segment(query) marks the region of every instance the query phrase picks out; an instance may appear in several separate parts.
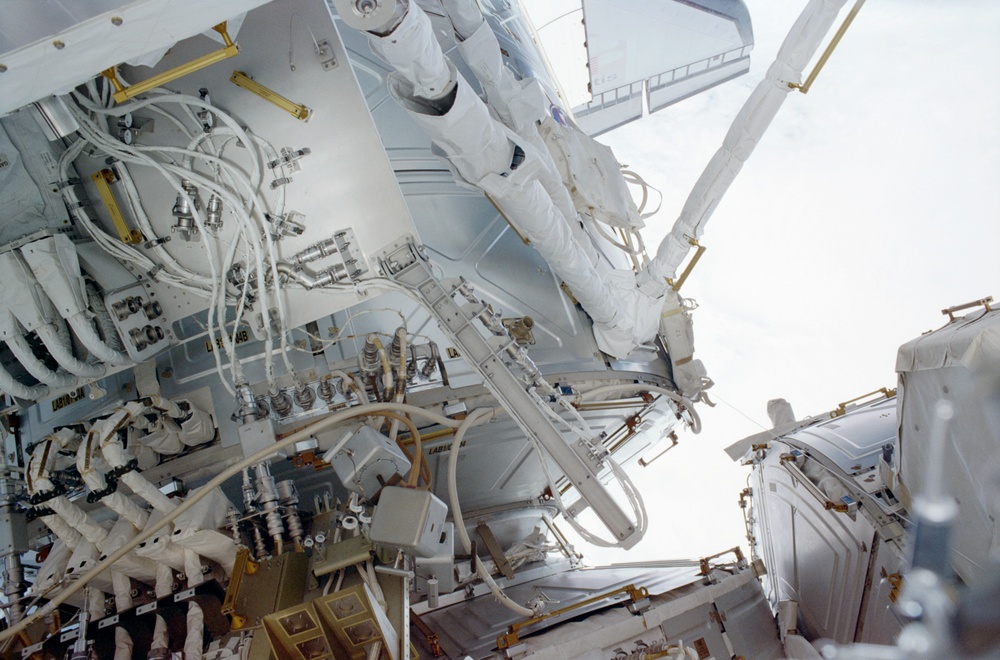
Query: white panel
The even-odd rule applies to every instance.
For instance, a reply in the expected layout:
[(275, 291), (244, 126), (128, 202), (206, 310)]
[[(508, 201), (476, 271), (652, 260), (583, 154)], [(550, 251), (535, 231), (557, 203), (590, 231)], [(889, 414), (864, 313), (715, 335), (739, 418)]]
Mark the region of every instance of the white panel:
[(897, 364), (901, 386), (899, 458), (902, 479), (912, 497), (922, 494), (930, 452), (930, 436), (936, 402), (947, 398), (956, 408), (949, 425), (941, 468), (947, 495), (956, 498), (959, 504), (959, 516), (952, 537), (952, 563), (965, 582), (973, 584), (988, 576), (990, 554), (1000, 552), (1000, 500), (995, 495), (996, 476), (1000, 472), (1000, 331), (1000, 311), (973, 313), (933, 333), (927, 334), (901, 347)]
[(896, 399), (882, 399), (847, 411), (846, 415), (819, 422), (788, 436), (792, 444), (808, 446), (829, 459), (846, 472), (856, 475), (876, 465), (881, 454), (881, 447), (886, 444), (893, 444), (896, 436)]
[(777, 452), (773, 451), (763, 469), (763, 505), (770, 528), (769, 541), (773, 558), (768, 567), (771, 577), (777, 584), (780, 600), (797, 600), (805, 633), (810, 637), (827, 637), (843, 643), (853, 641), (874, 532), (870, 524), (860, 514), (855, 521), (843, 513), (825, 510), (824, 506), (783, 468), (770, 462), (777, 462)]
[[(754, 580), (731, 592), (719, 596), (716, 600), (716, 607), (724, 615), (725, 629), (737, 654), (745, 658), (775, 658), (784, 656), (781, 643), (775, 632), (773, 615), (761, 591), (760, 583)], [(688, 643), (691, 638), (685, 636), (684, 641)], [(723, 657), (720, 653), (715, 657)]]
[[(0, 74), (0, 115), (49, 95), (65, 93), (86, 79), (95, 76), (105, 69), (147, 54), (165, 51), (177, 42), (202, 32), (221, 22), (254, 8), (268, 0), (217, 0), (210, 2), (195, 0), (173, 0), (115, 1), (62, 3), (51, 0), (22, 0), (5, 4), (3, 24), (13, 29), (2, 29), (0, 61), (7, 69)], [(206, 40), (201, 55), (219, 47), (217, 43)]]
[(861, 643), (884, 644), (892, 644), (901, 629), (901, 622), (895, 611), (891, 595), (894, 588), (888, 577), (900, 573), (903, 567), (903, 562), (900, 551), (896, 545), (887, 543), (879, 538), (877, 549), (877, 556), (869, 579), (871, 584), (863, 619), (860, 624), (857, 639)]
[[(710, 87), (720, 84), (749, 71), (750, 61), (749, 57), (743, 57), (735, 60), (724, 62), (710, 68), (702, 70), (687, 76), (677, 75), (676, 80), (666, 75), (649, 80), (648, 106), (651, 113), (696, 94)], [(662, 80), (670, 80), (670, 82), (659, 82)]]
[(574, 118), (579, 127), (590, 136), (595, 136), (642, 117), (642, 106), (643, 82), (637, 82), (621, 88), (611, 90), (603, 94), (595, 95), (594, 99), (587, 105), (573, 109)]
[(736, 21), (721, 14), (677, 2), (648, 2), (613, 0), (586, 0), (584, 4), (592, 93), (599, 94), (632, 82), (643, 80), (669, 69), (707, 58), (745, 46)]

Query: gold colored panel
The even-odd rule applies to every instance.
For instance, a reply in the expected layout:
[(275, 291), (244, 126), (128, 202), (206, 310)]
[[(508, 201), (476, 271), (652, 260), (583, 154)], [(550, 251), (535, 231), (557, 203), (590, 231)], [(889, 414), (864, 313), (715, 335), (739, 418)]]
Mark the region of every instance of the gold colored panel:
[[(234, 576), (224, 602), (224, 612), (230, 615), (235, 629), (251, 629), (261, 627), (263, 616), (302, 603), (305, 594), (308, 562), (308, 557), (303, 552), (291, 552), (257, 562), (249, 561), (242, 563), (238, 561), (234, 571)], [(246, 567), (238, 578), (236, 568)], [(254, 565), (253, 572), (246, 569)], [(233, 581), (236, 585), (234, 594)]]

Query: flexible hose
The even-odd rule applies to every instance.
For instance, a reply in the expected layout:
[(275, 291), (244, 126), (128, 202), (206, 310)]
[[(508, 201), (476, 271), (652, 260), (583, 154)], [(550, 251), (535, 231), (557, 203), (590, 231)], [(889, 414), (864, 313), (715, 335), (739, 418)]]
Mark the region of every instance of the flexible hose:
[[(405, 416), (390, 412), (385, 412), (384, 417), (400, 422), (406, 425), (410, 433), (414, 443), (414, 455), (409, 473), (407, 479), (407, 486), (413, 488), (417, 486), (422, 466), (425, 462), (423, 455), (422, 445), (420, 433), (413, 421)], [(431, 485), (428, 479), (428, 486)]]
[(52, 596), (48, 602), (33, 613), (0, 633), (0, 643), (8, 640), (39, 620), (49, 615), (92, 580), (140, 544), (146, 541), (232, 477), (240, 474), (242, 470), (267, 459), (322, 430), (359, 416), (381, 415), (385, 410), (407, 413), (428, 419), (437, 424), (456, 429), (461, 423), (444, 416), (410, 404), (381, 403), (358, 406), (336, 413), (312, 423), (224, 469), (172, 511), (101, 561), (63, 590)]
[(372, 341), (377, 349), (379, 358), (382, 366), (383, 372), (382, 382), (384, 391), (387, 393), (393, 390), (393, 380), (392, 369), (387, 352), (381, 341), (377, 336), (373, 336)]
[(23, 336), (19, 335), (14, 335), (7, 340), (8, 347), (29, 374), (44, 384), (56, 389), (75, 388), (80, 385), (80, 379), (73, 375), (49, 369), (34, 353)]
[(14, 397), (33, 401), (47, 396), (49, 391), (49, 387), (43, 384), (31, 385), (25, 385), (16, 380), (7, 370), (0, 366), (0, 390)]
[[(35, 447), (29, 459), (25, 475), (26, 488), (29, 496), (37, 493), (36, 483), (38, 474), (44, 474), (44, 464), (36, 470), (36, 461), (40, 462), (41, 458), (56, 440), (52, 436), (48, 436)], [(82, 535), (59, 516), (54, 513), (40, 518), (70, 550), (75, 549), (83, 539)]]
[(38, 326), (37, 333), (52, 356), (66, 371), (83, 378), (90, 379), (97, 379), (103, 377), (107, 370), (101, 365), (94, 365), (81, 361), (73, 355), (69, 346), (68, 338), (60, 334), (52, 323)]
[[(471, 553), (472, 547), (461, 510), (457, 489), (457, 475), (458, 453), (465, 435), (468, 429), (495, 416), (496, 411), (492, 409), (479, 409), (468, 416), (457, 429), (449, 452), (448, 475), (448, 488), (450, 504), (455, 528), (465, 552)], [(496, 583), (479, 557), (475, 555), (474, 559), (477, 574), (490, 590), (500, 603), (510, 610), (521, 616), (530, 618), (540, 613), (519, 604), (509, 598)]]
[[(95, 451), (99, 451), (99, 444), (97, 438), (99, 431), (102, 427), (100, 423), (91, 429), (77, 451), (76, 463), (78, 472), (86, 485), (93, 493), (107, 489), (107, 484), (103, 475), (92, 466), (91, 459)], [(128, 520), (137, 529), (143, 529), (148, 519), (148, 513), (121, 492), (116, 491), (107, 495), (102, 499), (102, 503), (114, 512)]]
[(96, 287), (93, 283), (88, 281), (85, 290), (89, 307), (95, 316), (103, 341), (114, 350), (119, 351), (122, 349), (120, 338), (105, 304)]
[(81, 312), (73, 316), (68, 321), (73, 331), (87, 349), (101, 362), (115, 366), (124, 366), (132, 363), (131, 359), (125, 354), (109, 346), (97, 333), (90, 320)]

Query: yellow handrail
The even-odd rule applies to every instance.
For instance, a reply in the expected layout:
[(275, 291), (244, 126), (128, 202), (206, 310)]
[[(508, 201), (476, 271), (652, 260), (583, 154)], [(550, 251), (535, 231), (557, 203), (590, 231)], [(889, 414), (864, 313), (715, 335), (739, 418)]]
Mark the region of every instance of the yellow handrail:
[(153, 76), (144, 81), (125, 87), (117, 76), (116, 67), (112, 67), (101, 72), (103, 76), (110, 80), (115, 89), (114, 100), (118, 103), (122, 103), (138, 95), (165, 84), (218, 62), (233, 57), (239, 53), (239, 46), (233, 42), (228, 33), (226, 21), (211, 28), (222, 36), (225, 46), (217, 50)]
[(866, 0), (857, 0), (842, 24), (818, 60), (816, 65), (802, 84), (789, 82), (788, 87), (795, 89), (804, 94), (808, 92), (819, 73), (844, 35), (863, 5)]

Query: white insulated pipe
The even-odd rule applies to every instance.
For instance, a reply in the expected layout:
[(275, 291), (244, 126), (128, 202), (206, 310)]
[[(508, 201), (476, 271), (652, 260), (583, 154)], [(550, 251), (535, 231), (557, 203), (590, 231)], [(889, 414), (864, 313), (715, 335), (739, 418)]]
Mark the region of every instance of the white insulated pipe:
[[(29, 374), (49, 387), (58, 389), (69, 388), (76, 388), (81, 384), (81, 380), (76, 376), (62, 371), (54, 371), (50, 369), (39, 359), (35, 355), (22, 334), (15, 334), (7, 339), (7, 344), (13, 354)], [(0, 310), (0, 316), (4, 312)]]
[[(371, 48), (397, 71), (390, 77), (390, 89), (396, 99), (441, 149), (463, 179), (485, 191), (510, 221), (523, 233), (572, 291), (574, 295), (595, 322), (631, 336), (632, 322), (620, 307), (619, 298), (601, 278), (588, 252), (574, 237), (570, 224), (540, 182), (546, 158), (526, 140), (519, 138), (491, 116), (486, 106), (443, 55), (428, 18), (416, 4), (411, 4), (405, 17), (396, 30), (386, 36), (370, 35)], [(454, 98), (450, 106), (431, 102), (426, 95), (429, 80), (441, 81), (447, 78), (454, 80)], [(513, 164), (516, 144), (525, 154), (524, 164)]]
[[(39, 470), (39, 464), (44, 463), (43, 458), (47, 449), (51, 452), (51, 446), (59, 442), (55, 436), (71, 434), (72, 431), (64, 430), (45, 438), (38, 446), (37, 444), (28, 460), (25, 476), (27, 490), (29, 495), (34, 495), (39, 492), (36, 482), (36, 475)], [(73, 550), (83, 541), (82, 535), (59, 516), (54, 513), (40, 518), (67, 547)], [(41, 484), (50, 490), (54, 486), (47, 478), (47, 471), (46, 478), (47, 484)]]
[(696, 183), (671, 231), (662, 241), (655, 256), (637, 278), (637, 282), (645, 293), (658, 297), (665, 293), (667, 286), (666, 279), (675, 277), (677, 269), (691, 248), (690, 240), (701, 238), (705, 225), (791, 91), (790, 83), (799, 83), (804, 69), (816, 52), (846, 0), (810, 0), (785, 38), (775, 60), (736, 117), (723, 142)]
[[(102, 431), (106, 428), (107, 420), (95, 425), (83, 440), (77, 452), (76, 463), (78, 471), (86, 486), (93, 492), (98, 492), (107, 488), (107, 484), (102, 474), (96, 470), (93, 464), (93, 459), (95, 452), (99, 451), (99, 437)], [(103, 504), (127, 520), (138, 529), (143, 529), (148, 519), (149, 514), (130, 499), (120, 492), (114, 492), (101, 499)]]
[(42, 384), (30, 385), (25, 385), (16, 380), (7, 370), (0, 366), (0, 391), (8, 394), (11, 396), (32, 401), (46, 397), (49, 391), (49, 386)]
[[(77, 438), (77, 434), (68, 428), (46, 437), (33, 451), (28, 463), (29, 492), (33, 493), (51, 493), (55, 487), (49, 476), (49, 466), (59, 448), (64, 449)], [(109, 531), (99, 524), (96, 520), (67, 498), (61, 495), (49, 499), (46, 503), (65, 524), (105, 554), (112, 552), (117, 548), (109, 545)], [(156, 572), (152, 563), (133, 554), (129, 554), (116, 564), (111, 572), (112, 583), (117, 573), (145, 581), (152, 580)], [(117, 541), (122, 537), (119, 532)]]
[(59, 365), (70, 373), (85, 379), (92, 380), (102, 378), (106, 373), (106, 369), (101, 365), (87, 363), (73, 355), (66, 329), (60, 330), (56, 324), (46, 324), (38, 327), (36, 331), (46, 348)]
[[(130, 402), (118, 410), (106, 421), (97, 439), (104, 457), (112, 468), (122, 468), (128, 464), (128, 457), (117, 434), (118, 430), (128, 425), (134, 417), (140, 415), (147, 406), (138, 402)], [(188, 534), (176, 539), (176, 544), (186, 549), (191, 549), (219, 563), (227, 572), (231, 572), (235, 558), (235, 547), (231, 538), (212, 529), (201, 529), (193, 535)], [(165, 495), (152, 483), (133, 469), (121, 475), (120, 481), (125, 484), (136, 494), (147, 502), (160, 513), (167, 514), (177, 508), (178, 503)]]
[(81, 271), (78, 255), (72, 241), (64, 234), (57, 235), (31, 242), (20, 249), (21, 256), (28, 265), (36, 280), (62, 317), (66, 319), (81, 342), (101, 362), (116, 366), (131, 364), (131, 359), (125, 354), (107, 345), (97, 333), (92, 324), (87, 300), (86, 287)]

